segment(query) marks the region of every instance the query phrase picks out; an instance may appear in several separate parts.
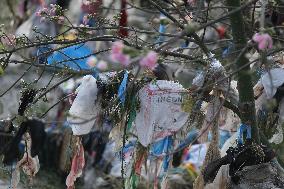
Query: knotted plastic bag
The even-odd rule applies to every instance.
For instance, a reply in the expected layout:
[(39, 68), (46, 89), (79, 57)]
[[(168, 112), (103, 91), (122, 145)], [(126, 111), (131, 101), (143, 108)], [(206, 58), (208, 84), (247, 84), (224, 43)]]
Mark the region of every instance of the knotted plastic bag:
[(88, 75), (84, 77), (81, 84), (78, 89), (77, 88), (78, 93), (69, 111), (69, 116), (68, 114), (67, 120), (71, 127), (74, 135), (81, 135), (88, 134), (92, 129), (96, 121), (97, 116), (99, 112), (99, 103), (97, 99), (98, 90), (96, 80), (93, 76), (89, 75)]

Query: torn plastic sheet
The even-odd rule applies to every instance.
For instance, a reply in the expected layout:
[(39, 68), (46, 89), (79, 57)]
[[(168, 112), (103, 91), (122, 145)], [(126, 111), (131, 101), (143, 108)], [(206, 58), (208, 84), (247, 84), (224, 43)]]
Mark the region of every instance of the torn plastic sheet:
[[(134, 163), (134, 157), (133, 159), (135, 147), (136, 141), (131, 141), (130, 139), (130, 142), (126, 144), (124, 148), (122, 148), (119, 152), (115, 154), (115, 157), (113, 161), (112, 162), (112, 168), (110, 172), (111, 175), (115, 177), (121, 177), (123, 172), (123, 176), (124, 178), (128, 178), (131, 176), (132, 168), (132, 167)], [(123, 160), (122, 158), (123, 156)], [(123, 166), (122, 164), (123, 162)], [(123, 168), (123, 171), (122, 170)]]
[(172, 136), (168, 136), (163, 139), (154, 143), (151, 148), (151, 155), (156, 156), (163, 156), (162, 173), (165, 173), (168, 169), (169, 167), (170, 157), (169, 153), (173, 150), (173, 140)]

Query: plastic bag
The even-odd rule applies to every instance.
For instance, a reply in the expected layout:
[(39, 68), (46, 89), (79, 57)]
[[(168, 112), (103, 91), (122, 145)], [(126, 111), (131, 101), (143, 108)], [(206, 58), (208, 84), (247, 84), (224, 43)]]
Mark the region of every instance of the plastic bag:
[(189, 116), (188, 113), (182, 111), (182, 103), (184, 100), (183, 92), (185, 94), (186, 90), (179, 84), (171, 81), (162, 80), (158, 80), (147, 85), (143, 88), (138, 93), (140, 101), (140, 110), (137, 114), (135, 121), (135, 125), (138, 137), (138, 139), (143, 146), (147, 146), (155, 141), (162, 139), (167, 136), (172, 135), (185, 125)]
[(69, 123), (72, 129), (74, 135), (81, 135), (88, 134), (91, 130), (95, 123), (96, 119), (97, 116), (100, 110), (99, 105), (99, 103), (97, 99), (98, 88), (97, 87), (96, 80), (93, 76), (89, 75), (88, 75), (83, 78), (83, 79), (81, 84), (78, 89), (78, 93), (69, 111), (69, 116), (68, 114), (67, 120)]
[(280, 68), (274, 68), (276, 69), (271, 69), (268, 73), (264, 74), (261, 78), (261, 81), (264, 88), (266, 94), (269, 99), (274, 98), (272, 97), (276, 94), (277, 88), (281, 86), (284, 82), (284, 69)]

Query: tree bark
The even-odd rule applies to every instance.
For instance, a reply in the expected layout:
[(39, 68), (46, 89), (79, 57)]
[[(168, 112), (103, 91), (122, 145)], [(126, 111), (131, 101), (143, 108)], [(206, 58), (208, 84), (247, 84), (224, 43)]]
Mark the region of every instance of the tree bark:
[[(245, 52), (236, 62), (236, 68), (241, 67), (245, 67), (240, 71), (238, 73), (237, 78), (238, 82), (239, 100), (240, 120), (241, 118), (242, 123), (249, 123), (252, 128), (252, 139), (257, 143), (259, 143), (259, 133), (258, 128), (256, 123), (256, 119), (255, 104), (254, 99), (253, 86), (249, 63), (249, 60), (245, 56)], [(232, 33), (235, 45), (235, 50), (237, 51), (247, 47), (247, 40), (245, 34), (245, 30), (242, 12), (238, 11), (230, 16), (231, 25), (232, 29)], [(240, 0), (226, 0), (229, 7), (229, 12), (240, 7)]]

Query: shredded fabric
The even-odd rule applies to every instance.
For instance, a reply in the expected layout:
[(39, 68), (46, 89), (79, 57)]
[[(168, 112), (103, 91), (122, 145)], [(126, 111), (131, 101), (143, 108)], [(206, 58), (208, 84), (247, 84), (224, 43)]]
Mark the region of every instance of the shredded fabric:
[(172, 151), (173, 147), (173, 140), (172, 136), (168, 136), (163, 139), (154, 143), (151, 149), (152, 155), (157, 156), (164, 156), (163, 159), (162, 167), (161, 172), (162, 175), (166, 173), (169, 167), (170, 162), (171, 158), (170, 154), (169, 156), (170, 151)]

